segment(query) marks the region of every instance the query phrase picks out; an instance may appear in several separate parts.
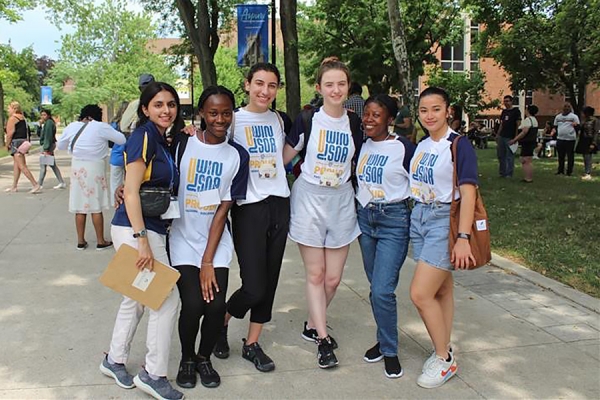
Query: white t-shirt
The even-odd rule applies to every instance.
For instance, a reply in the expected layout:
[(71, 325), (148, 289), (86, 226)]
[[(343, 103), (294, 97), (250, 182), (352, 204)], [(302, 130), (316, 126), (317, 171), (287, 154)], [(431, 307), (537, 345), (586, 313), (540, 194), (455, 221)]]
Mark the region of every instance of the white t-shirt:
[(124, 135), (114, 129), (107, 123), (95, 121), (90, 121), (80, 135), (76, 142), (72, 152), (70, 147), (72, 141), (84, 124), (84, 122), (74, 122), (68, 125), (64, 130), (57, 143), (58, 150), (68, 150), (74, 157), (90, 161), (103, 159), (109, 155), (109, 151), (108, 140), (118, 144), (123, 144), (127, 141)]
[(557, 128), (557, 139), (561, 140), (576, 141), (576, 133), (575, 128), (573, 125), (574, 122), (580, 125), (580, 121), (577, 115), (572, 112), (566, 115), (559, 114), (555, 117), (554, 124)]
[(282, 124), (274, 111), (269, 110), (263, 113), (254, 113), (241, 108), (235, 111), (233, 140), (239, 144), (248, 152), (250, 157), (248, 187), (246, 199), (237, 201), (238, 205), (250, 204), (259, 202), (270, 196), (289, 197), (290, 193), (283, 161), (283, 150), (285, 143), (285, 133)]
[[(236, 200), (241, 192), (245, 192), (247, 181), (247, 166), (242, 165), (247, 158), (239, 150), (226, 142), (214, 145), (204, 144), (194, 136), (189, 138), (180, 165), (180, 182), (178, 196), (181, 217), (173, 220), (169, 239), (170, 255), (172, 265), (194, 265), (200, 267), (202, 258), (208, 241), (209, 231), (218, 206), (223, 201)], [(213, 260), (214, 267), (228, 267), (231, 262), (234, 248), (231, 235), (226, 225), (222, 235)]]
[(370, 202), (387, 203), (404, 200), (410, 196), (409, 169), (410, 162), (414, 149), (414, 144), (409, 149), (401, 140), (395, 139), (375, 142), (369, 138), (362, 146), (357, 166), (358, 194), (358, 199), (366, 199), (371, 198)]
[[(336, 187), (348, 181), (351, 174), (351, 162), (355, 152), (355, 147), (350, 126), (350, 122), (345, 109), (342, 116), (338, 118), (331, 117), (322, 109), (321, 109), (313, 115), (311, 132), (306, 150), (306, 155), (301, 168), (301, 178), (312, 184), (332, 187)], [(304, 146), (304, 138), (301, 134), (294, 148), (299, 152)]]
[[(423, 203), (450, 203), (452, 199), (453, 179), (453, 166), (451, 148), (452, 140), (458, 139), (458, 134), (449, 128), (446, 135), (437, 142), (428, 137), (419, 142), (410, 164), (410, 185), (412, 198)], [(468, 140), (459, 140), (457, 151), (457, 172), (459, 186), (466, 183), (477, 185), (477, 161), (474, 149)], [(456, 190), (456, 198), (460, 198), (460, 192)]]

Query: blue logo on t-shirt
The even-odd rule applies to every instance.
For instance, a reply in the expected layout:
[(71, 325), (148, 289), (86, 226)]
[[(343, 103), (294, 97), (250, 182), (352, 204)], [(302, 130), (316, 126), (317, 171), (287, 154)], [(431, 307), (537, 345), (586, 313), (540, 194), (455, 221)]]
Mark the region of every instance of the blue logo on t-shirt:
[(418, 155), (416, 159), (413, 163), (413, 171), (412, 177), (415, 181), (419, 181), (430, 185), (434, 185), (434, 172), (433, 174), (434, 167), (439, 157), (438, 155), (426, 152)]
[(349, 151), (349, 135), (345, 132), (326, 130), (320, 130), (319, 134), (317, 159), (323, 161), (345, 163), (347, 159)]

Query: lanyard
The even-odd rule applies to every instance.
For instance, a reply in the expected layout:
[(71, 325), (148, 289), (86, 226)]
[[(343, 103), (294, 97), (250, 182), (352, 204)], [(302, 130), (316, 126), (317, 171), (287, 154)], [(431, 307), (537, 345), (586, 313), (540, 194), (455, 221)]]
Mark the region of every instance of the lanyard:
[(171, 177), (170, 188), (172, 190), (174, 186), (175, 171), (174, 170), (174, 163), (172, 158), (169, 153), (165, 150), (164, 146), (160, 145), (163, 152), (164, 153), (169, 165), (171, 173)]

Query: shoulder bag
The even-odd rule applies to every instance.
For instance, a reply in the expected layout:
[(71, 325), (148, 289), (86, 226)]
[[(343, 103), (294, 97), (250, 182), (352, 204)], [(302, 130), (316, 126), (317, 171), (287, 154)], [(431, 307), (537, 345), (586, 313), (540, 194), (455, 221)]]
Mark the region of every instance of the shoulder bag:
[[(474, 269), (486, 265), (491, 259), (490, 236), (488, 216), (481, 197), (478, 186), (476, 188), (476, 197), (473, 224), (471, 228), (469, 243), (471, 248), (471, 251), (475, 259), (475, 264), (468, 265), (468, 269)], [(454, 161), (453, 174), (453, 183), (452, 198), (450, 215), (449, 251), (452, 252), (457, 239), (459, 226), (461, 199), (455, 200), (455, 192), (458, 188), (457, 165), (457, 149), (458, 141), (463, 138), (459, 136), (452, 142), (452, 156)]]

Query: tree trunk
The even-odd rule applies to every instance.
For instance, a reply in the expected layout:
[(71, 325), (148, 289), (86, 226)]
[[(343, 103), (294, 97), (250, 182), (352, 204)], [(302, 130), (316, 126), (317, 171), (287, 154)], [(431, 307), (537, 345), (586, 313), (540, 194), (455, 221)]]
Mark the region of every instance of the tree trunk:
[(300, 77), (298, 51), (298, 37), (296, 21), (297, 5), (297, 0), (280, 1), (280, 10), (281, 26), (284, 45), (285, 84), (286, 96), (286, 107), (288, 115), (294, 120), (300, 111), (301, 107), (300, 88)]
[(5, 130), (4, 123), (4, 91), (3, 86), (1, 80), (0, 83), (0, 146), (4, 147), (6, 145), (5, 141), (4, 128)]
[(410, 63), (409, 62), (403, 24), (400, 13), (399, 2), (398, 0), (387, 0), (389, 19), (390, 21), (392, 45), (400, 80), (400, 85), (399, 89), (403, 96), (404, 103), (411, 105), (413, 100)]
[[(211, 49), (211, 16), (209, 13), (209, 9), (207, 0), (199, 0), (197, 10), (190, 0), (177, 0), (176, 4), (185, 27), (190, 39), (196, 57), (199, 65), (203, 88), (217, 84), (217, 79), (216, 68), (214, 62), (214, 53)], [(215, 52), (218, 46), (218, 42), (212, 44)]]

